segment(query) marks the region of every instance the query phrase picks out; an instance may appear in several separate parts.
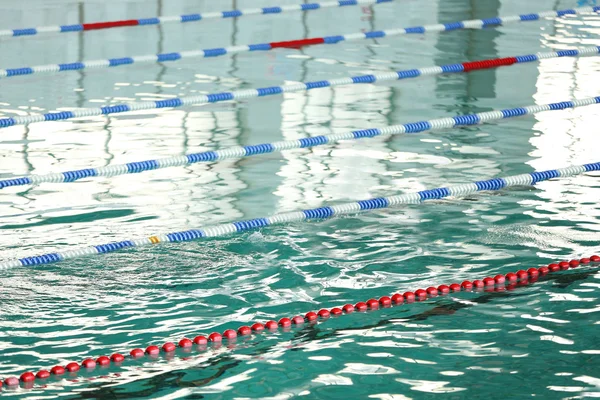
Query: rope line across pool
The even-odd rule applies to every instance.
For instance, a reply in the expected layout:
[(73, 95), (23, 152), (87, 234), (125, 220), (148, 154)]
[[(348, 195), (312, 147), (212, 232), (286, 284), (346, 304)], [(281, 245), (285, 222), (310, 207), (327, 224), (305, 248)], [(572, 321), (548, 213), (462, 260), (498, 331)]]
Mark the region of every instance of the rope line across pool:
[(554, 111), (591, 105), (600, 103), (600, 96), (596, 97), (541, 105), (537, 105), (443, 118), (390, 126), (382, 128), (371, 128), (342, 133), (316, 136), (299, 139), (252, 145), (231, 147), (219, 150), (133, 162), (122, 164), (114, 164), (101, 167), (84, 169), (41, 175), (31, 175), (23, 177), (0, 180), (0, 188), (40, 184), (41, 183), (68, 183), (87, 178), (98, 177), (109, 177), (127, 174), (131, 174), (170, 167), (184, 166), (201, 162), (210, 162), (277, 152), (290, 149), (307, 148), (330, 144), (345, 140), (351, 140), (381, 136), (420, 132), (480, 124), (486, 122), (497, 121), (547, 111)]
[(66, 63), (4, 69), (0, 69), (0, 77), (10, 77), (51, 72), (71, 71), (92, 68), (102, 68), (144, 63), (175, 61), (186, 58), (205, 57), (203, 58), (213, 57), (236, 53), (258, 51), (266, 51), (278, 48), (295, 48), (312, 45), (327, 44), (335, 44), (344, 41), (371, 39), (408, 34), (420, 34), (467, 29), (480, 29), (485, 27), (503, 25), (507, 23), (536, 21), (546, 17), (561, 17), (565, 15), (573, 15), (600, 12), (600, 6), (587, 7), (509, 16), (500, 16), (484, 19), (460, 21), (451, 23), (430, 25), (355, 33), (277, 42), (263, 43), (199, 50), (195, 50), (98, 60), (81, 61)]
[(174, 354), (178, 348), (187, 354), (194, 349), (199, 352), (207, 351), (209, 342), (217, 346), (224, 340), (233, 343), (237, 338), (260, 334), (266, 330), (272, 333), (281, 329), (289, 329), (293, 326), (301, 326), (306, 323), (312, 324), (323, 323), (332, 316), (337, 317), (351, 314), (355, 312), (364, 312), (421, 301), (464, 291), (503, 291), (534, 283), (550, 274), (583, 266), (597, 267), (600, 262), (600, 256), (594, 255), (590, 257), (559, 262), (536, 268), (532, 267), (528, 269), (472, 280), (466, 280), (461, 283), (450, 283), (402, 293), (395, 293), (390, 296), (383, 296), (378, 299), (372, 298), (363, 302), (334, 307), (329, 310), (325, 308), (289, 318), (285, 317), (263, 323), (257, 322), (241, 326), (236, 329), (226, 329), (223, 333), (213, 332), (207, 336), (199, 335), (192, 340), (185, 337), (179, 340), (177, 344), (168, 341), (161, 346), (149, 345), (144, 349), (136, 347), (126, 355), (115, 353), (110, 356), (105, 355), (95, 358), (87, 358), (80, 362), (69, 362), (64, 366), (56, 365), (49, 370), (43, 369), (35, 373), (29, 371), (21, 374), (19, 378), (12, 376), (0, 381), (0, 386), (15, 387), (21, 383), (31, 387), (36, 381), (43, 385), (50, 376), (61, 376), (68, 372), (73, 377), (82, 369), (89, 372), (97, 368), (106, 368), (112, 365), (118, 366), (147, 356), (152, 359), (162, 354)]
[(329, 8), (362, 5), (371, 5), (390, 2), (394, 0), (338, 0), (318, 3), (308, 3), (257, 8), (233, 10), (217, 12), (196, 13), (173, 16), (161, 16), (149, 18), (144, 18), (64, 25), (47, 26), (32, 28), (28, 28), (0, 30), (0, 37), (12, 37), (29, 36), (50, 33), (66, 33), (115, 28), (166, 24), (171, 23), (184, 23), (202, 21), (212, 19), (223, 19), (254, 15), (279, 14), (294, 11), (309, 11)]
[(51, 112), (37, 115), (19, 116), (0, 118), (0, 128), (4, 128), (19, 125), (25, 125), (38, 122), (66, 120), (84, 117), (107, 115), (146, 110), (166, 108), (176, 108), (191, 105), (208, 104), (228, 101), (243, 100), (295, 92), (299, 92), (328, 87), (355, 84), (360, 84), (391, 81), (450, 73), (462, 73), (477, 70), (494, 68), (538, 61), (546, 59), (565, 57), (576, 57), (588, 55), (597, 55), (600, 51), (600, 46), (592, 46), (578, 49), (562, 50), (551, 52), (542, 52), (520, 56), (460, 63), (406, 70), (394, 71), (317, 81), (295, 83), (254, 89), (248, 89), (202, 95), (172, 98), (164, 100), (140, 102), (132, 102), (92, 108), (81, 108), (70, 111)]
[(451, 196), (463, 196), (482, 191), (497, 191), (507, 187), (518, 186), (532, 186), (539, 182), (561, 177), (570, 177), (593, 171), (600, 171), (600, 161), (581, 165), (575, 165), (564, 168), (530, 173), (502, 178), (497, 178), (465, 184), (438, 188), (394, 196), (375, 198), (347, 203), (273, 215), (274, 216), (239, 221), (203, 228), (150, 236), (138, 239), (133, 239), (86, 247), (1, 262), (0, 271), (21, 266), (34, 266), (54, 263), (69, 259), (98, 254), (110, 253), (121, 249), (144, 246), (167, 242), (180, 242), (228, 235), (232, 233), (245, 231), (278, 224), (305, 221), (315, 219), (327, 219), (335, 216), (356, 213), (360, 211), (387, 208), (401, 204), (413, 204), (434, 199), (440, 199)]

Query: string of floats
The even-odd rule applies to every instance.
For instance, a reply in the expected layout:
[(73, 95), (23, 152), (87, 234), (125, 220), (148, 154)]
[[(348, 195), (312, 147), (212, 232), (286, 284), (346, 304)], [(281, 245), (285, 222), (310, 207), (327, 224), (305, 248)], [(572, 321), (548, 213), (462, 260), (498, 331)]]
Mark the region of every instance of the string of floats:
[(227, 101), (244, 100), (287, 93), (306, 91), (321, 88), (353, 84), (361, 84), (392, 81), (448, 73), (459, 73), (524, 63), (535, 62), (546, 59), (565, 57), (576, 57), (590, 55), (597, 55), (600, 51), (600, 46), (591, 46), (578, 49), (560, 50), (553, 52), (542, 52), (520, 56), (476, 61), (406, 70), (383, 72), (358, 76), (289, 84), (253, 89), (248, 89), (193, 96), (179, 97), (163, 100), (139, 102), (131, 102), (92, 108), (81, 108), (70, 111), (51, 112), (42, 114), (0, 118), (0, 128), (4, 128), (19, 125), (26, 125), (37, 122), (67, 120), (77, 118), (115, 114), (146, 110), (166, 108), (175, 108), (192, 105), (207, 104)]
[(378, 299), (374, 298), (352, 304), (347, 304), (329, 309), (325, 308), (290, 317), (285, 317), (264, 322), (247, 323), (234, 329), (226, 329), (222, 333), (213, 332), (205, 336), (201, 334), (180, 339), (177, 344), (168, 341), (161, 345), (148, 345), (144, 349), (137, 347), (125, 354), (115, 353), (94, 358), (89, 357), (80, 362), (70, 362), (34, 372), (29, 371), (22, 373), (20, 377), (12, 376), (0, 380), (0, 389), (4, 385), (9, 389), (14, 389), (21, 385), (31, 389), (35, 384), (47, 385), (52, 377), (59, 379), (66, 374), (72, 379), (82, 372), (89, 373), (97, 369), (105, 370), (111, 366), (121, 367), (124, 363), (130, 364), (136, 361), (149, 361), (157, 359), (161, 355), (170, 358), (178, 352), (188, 357), (192, 351), (200, 353), (218, 349), (225, 340), (230, 348), (234, 348), (237, 339), (260, 335), (265, 332), (273, 333), (288, 330), (308, 324), (312, 325), (324, 323), (331, 318), (347, 316), (356, 312), (365, 312), (429, 300), (459, 292), (502, 292), (531, 284), (548, 279), (549, 275), (583, 266), (596, 269), (600, 263), (600, 255), (588, 257), (553, 263), (537, 268), (533, 267), (503, 274), (477, 279), (434, 286), (383, 296)]
[(318, 3), (308, 3), (265, 7), (259, 8), (237, 9), (217, 12), (195, 13), (173, 16), (161, 16), (146, 18), (85, 23), (81, 24), (59, 25), (27, 28), (0, 30), (0, 37), (14, 37), (29, 36), (53, 33), (64, 33), (81, 32), (114, 28), (169, 24), (170, 23), (184, 23), (195, 22), (213, 19), (221, 19), (234, 18), (253, 15), (261, 15), (278, 14), (297, 11), (310, 11), (329, 8), (363, 5), (372, 5), (390, 2), (394, 0), (340, 0), (336, 1), (329, 1)]
[(481, 29), (486, 27), (502, 25), (515, 22), (528, 22), (550, 17), (551, 18), (580, 14), (595, 13), (600, 12), (600, 6), (590, 6), (571, 9), (507, 16), (499, 16), (483, 19), (459, 21), (448, 23), (373, 31), (365, 33), (361, 32), (348, 34), (265, 43), (206, 49), (116, 58), (97, 60), (93, 60), (15, 68), (0, 69), (0, 77), (10, 77), (43, 73), (114, 67), (126, 65), (146, 63), (160, 63), (200, 57), (208, 58), (237, 53), (259, 51), (267, 51), (279, 48), (297, 48), (307, 46), (325, 44), (334, 44), (346, 41), (381, 38), (407, 34), (420, 34), (467, 29)]
[(162, 243), (191, 241), (203, 238), (218, 237), (274, 225), (295, 222), (299, 222), (317, 219), (326, 219), (341, 215), (354, 214), (362, 211), (388, 208), (403, 204), (417, 204), (427, 200), (466, 196), (482, 191), (497, 191), (507, 187), (520, 186), (532, 186), (539, 182), (557, 178), (571, 177), (594, 171), (600, 171), (600, 162), (593, 162), (581, 165), (574, 165), (563, 168), (529, 173), (501, 178), (496, 178), (464, 184), (438, 188), (394, 196), (374, 198), (346, 203), (272, 215), (274, 216), (239, 221), (202, 228), (156, 235), (140, 238), (78, 248), (35, 256), (0, 262), (0, 271), (23, 266), (35, 266), (55, 263), (70, 259), (93, 255), (109, 253), (128, 248), (141, 247)]
[(586, 106), (600, 103), (600, 96), (597, 97), (571, 100), (554, 103), (521, 107), (421, 121), (389, 126), (381, 128), (370, 128), (341, 133), (322, 135), (299, 139), (244, 146), (237, 146), (216, 150), (120, 164), (114, 164), (101, 167), (80, 169), (58, 173), (51, 173), (43, 175), (31, 175), (23, 177), (0, 180), (0, 189), (9, 187), (31, 185), (46, 183), (66, 183), (94, 177), (110, 177), (120, 175), (137, 173), (170, 167), (185, 166), (202, 162), (215, 162), (227, 159), (246, 157), (292, 149), (307, 148), (336, 143), (340, 141), (401, 134), (407, 134), (481, 124), (485, 122), (499, 121), (540, 112), (561, 110)]

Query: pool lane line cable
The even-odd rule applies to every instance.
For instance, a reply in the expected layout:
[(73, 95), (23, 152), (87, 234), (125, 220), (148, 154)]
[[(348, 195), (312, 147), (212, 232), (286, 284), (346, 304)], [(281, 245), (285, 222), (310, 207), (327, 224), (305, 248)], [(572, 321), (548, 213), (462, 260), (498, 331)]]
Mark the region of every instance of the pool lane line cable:
[(307, 148), (336, 143), (340, 141), (401, 134), (406, 134), (476, 125), (486, 122), (497, 121), (547, 111), (553, 111), (579, 107), (600, 103), (600, 96), (597, 97), (547, 104), (492, 111), (410, 123), (379, 128), (371, 128), (342, 133), (323, 135), (299, 139), (252, 145), (231, 147), (218, 150), (195, 153), (121, 164), (114, 164), (101, 167), (80, 169), (58, 173), (52, 173), (41, 175), (31, 175), (22, 177), (0, 180), (0, 189), (10, 187), (32, 185), (43, 183), (68, 183), (83, 179), (97, 177), (111, 177), (120, 175), (137, 173), (170, 167), (185, 166), (202, 162), (216, 162), (227, 159), (246, 157), (292, 149)]
[(330, 8), (363, 5), (372, 5), (391, 2), (394, 0), (338, 0), (316, 3), (308, 3), (266, 7), (258, 8), (238, 9), (216, 12), (196, 13), (173, 16), (162, 16), (147, 18), (143, 18), (64, 25), (47, 26), (31, 28), (27, 28), (0, 30), (0, 37), (14, 37), (29, 36), (52, 33), (61, 33), (84, 32), (94, 30), (100, 30), (113, 28), (155, 25), (160, 25), (172, 23), (185, 23), (203, 21), (213, 19), (223, 19), (234, 18), (252, 15), (267, 15), (280, 14), (288, 12), (303, 11), (309, 11)]
[(387, 197), (374, 198), (292, 212), (282, 213), (267, 217), (244, 220), (201, 228), (163, 234), (154, 235), (146, 237), (78, 248), (35, 256), (27, 257), (0, 262), (0, 271), (23, 266), (28, 267), (55, 263), (70, 259), (99, 254), (111, 253), (123, 249), (153, 245), (161, 243), (190, 241), (206, 238), (218, 237), (274, 225), (295, 222), (300, 222), (318, 219), (327, 219), (337, 216), (357, 213), (361, 211), (389, 208), (402, 204), (416, 204), (428, 200), (464, 196), (483, 191), (497, 191), (507, 187), (520, 186), (532, 186), (539, 182), (557, 178), (571, 177), (594, 171), (600, 171), (600, 161), (581, 165), (574, 165), (563, 168), (529, 173), (501, 178), (496, 178), (465, 184), (443, 187)]
[(559, 262), (536, 268), (532, 267), (528, 269), (473, 280), (466, 280), (461, 283), (452, 283), (404, 292), (365, 301), (317, 311), (310, 311), (302, 315), (281, 318), (277, 321), (271, 320), (264, 323), (256, 322), (250, 326), (244, 325), (234, 329), (227, 329), (222, 333), (214, 332), (206, 336), (199, 335), (191, 339), (182, 337), (177, 344), (168, 341), (160, 346), (148, 345), (145, 349), (135, 348), (127, 354), (115, 353), (109, 356), (105, 355), (94, 358), (87, 358), (80, 362), (69, 362), (64, 366), (56, 365), (48, 370), (43, 368), (35, 373), (30, 371), (22, 373), (19, 378), (12, 376), (0, 380), (0, 389), (3, 384), (8, 388), (15, 388), (22, 384), (25, 388), (32, 388), (35, 384), (46, 385), (50, 376), (59, 377), (66, 375), (72, 379), (82, 372), (90, 372), (96, 369), (103, 369), (145, 359), (149, 360), (156, 359), (162, 354), (168, 357), (174, 355), (177, 350), (187, 353), (192, 351), (203, 352), (211, 348), (209, 344), (217, 348), (223, 342), (233, 345), (238, 337), (242, 338), (267, 332), (283, 331), (306, 324), (320, 324), (331, 318), (346, 316), (355, 312), (365, 312), (422, 301), (463, 291), (468, 292), (474, 291), (499, 292), (534, 283), (550, 274), (583, 266), (597, 268), (600, 263), (600, 256), (594, 255), (590, 257)]
[(43, 73), (103, 68), (145, 63), (161, 63), (199, 57), (207, 58), (246, 52), (261, 51), (267, 51), (279, 48), (298, 48), (306, 46), (326, 44), (335, 44), (345, 41), (372, 39), (409, 34), (420, 34), (468, 29), (481, 29), (486, 27), (503, 25), (508, 23), (537, 21), (543, 18), (561, 17), (565, 15), (596, 13), (600, 12), (600, 6), (578, 8), (510, 16), (500, 16), (484, 19), (460, 21), (450, 23), (372, 31), (330, 36), (236, 46), (145, 55), (97, 60), (93, 60), (15, 68), (0, 69), (0, 78)]
[(578, 49), (560, 50), (553, 52), (541, 52), (521, 56), (491, 59), (406, 70), (381, 72), (372, 74), (326, 80), (303, 82), (253, 89), (248, 89), (193, 96), (181, 97), (155, 101), (133, 102), (111, 105), (93, 108), (81, 108), (70, 111), (63, 111), (41, 114), (0, 118), (0, 128), (4, 128), (19, 125), (25, 125), (38, 122), (67, 120), (76, 118), (98, 116), (155, 109), (174, 108), (192, 105), (209, 104), (227, 101), (244, 100), (288, 93), (305, 91), (322, 88), (354, 84), (366, 84), (450, 73), (464, 73), (476, 70), (488, 69), (563, 57), (576, 57), (588, 55), (597, 55), (600, 51), (600, 46), (592, 46)]

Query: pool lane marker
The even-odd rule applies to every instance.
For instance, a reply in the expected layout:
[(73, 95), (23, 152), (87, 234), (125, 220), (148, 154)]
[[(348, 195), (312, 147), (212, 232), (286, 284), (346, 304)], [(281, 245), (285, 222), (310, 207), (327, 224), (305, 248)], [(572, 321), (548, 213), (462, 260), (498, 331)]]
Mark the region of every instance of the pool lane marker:
[(30, 36), (51, 33), (62, 33), (81, 32), (114, 28), (156, 25), (162, 25), (172, 23), (184, 23), (195, 22), (213, 19), (223, 19), (234, 18), (252, 15), (272, 15), (298, 11), (310, 11), (329, 8), (363, 5), (372, 5), (391, 2), (394, 0), (337, 0), (317, 3), (307, 3), (257, 8), (239, 9), (217, 12), (196, 13), (173, 16), (160, 16), (156, 17), (86, 23), (80, 24), (47, 26), (32, 28), (27, 28), (0, 30), (0, 37), (15, 37)]
[(120, 164), (114, 164), (101, 167), (80, 169), (58, 173), (52, 173), (41, 175), (34, 175), (0, 180), (0, 189), (10, 187), (32, 185), (43, 183), (68, 183), (83, 179), (97, 177), (110, 177), (126, 174), (131, 174), (170, 167), (185, 166), (202, 162), (216, 162), (227, 159), (246, 157), (292, 149), (313, 147), (336, 143), (340, 141), (408, 133), (413, 133), (475, 125), (486, 122), (497, 121), (545, 111), (554, 111), (591, 105), (600, 103), (600, 95), (598, 97), (508, 109), (416, 122), (379, 128), (372, 128), (342, 133), (324, 135), (299, 139), (253, 145), (232, 147), (216, 150)]
[(328, 219), (338, 215), (355, 214), (361, 211), (389, 208), (401, 204), (415, 204), (428, 200), (469, 195), (482, 191), (497, 191), (507, 187), (520, 186), (532, 186), (539, 182), (557, 178), (571, 177), (594, 171), (600, 171), (600, 161), (581, 165), (575, 165), (564, 168), (536, 172), (501, 178), (497, 178), (465, 184), (438, 188), (394, 196), (374, 198), (358, 201), (292, 212), (277, 214), (267, 217), (244, 220), (201, 228), (155, 235), (142, 238), (127, 240), (28, 257), (6, 261), (0, 263), (0, 271), (23, 266), (35, 266), (55, 263), (70, 259), (113, 252), (123, 249), (153, 245), (161, 243), (191, 241), (206, 238), (219, 237), (278, 224), (307, 221), (317, 219)]
[(484, 19), (460, 21), (450, 23), (372, 31), (312, 38), (226, 47), (136, 56), (97, 60), (79, 61), (75, 62), (3, 69), (0, 69), (0, 78), (44, 73), (104, 68), (143, 63), (161, 63), (199, 57), (207, 58), (246, 52), (261, 51), (268, 51), (279, 48), (299, 48), (307, 46), (326, 44), (335, 44), (345, 41), (382, 38), (407, 34), (420, 34), (468, 29), (481, 29), (486, 27), (503, 25), (514, 22), (525, 22), (536, 21), (547, 17), (551, 18), (569, 15), (596, 13), (600, 12), (600, 6), (590, 6), (571, 9), (509, 16), (500, 16)]
[(550, 59), (566, 57), (597, 56), (600, 52), (600, 46), (592, 46), (578, 49), (562, 50), (551, 52), (543, 52), (513, 57), (483, 60), (405, 70), (380, 72), (371, 74), (325, 80), (293, 83), (276, 86), (182, 97), (176, 97), (164, 100), (124, 103), (92, 108), (81, 108), (68, 111), (53, 112), (42, 114), (0, 118), (0, 128), (4, 128), (19, 125), (26, 125), (38, 122), (68, 120), (76, 118), (108, 115), (155, 109), (172, 108), (195, 105), (218, 103), (228, 101), (245, 100), (296, 92), (300, 92), (323, 88), (355, 84), (369, 84), (379, 82), (386, 82), (435, 75), (471, 72), (477, 70), (489, 69)]
[(328, 309), (322, 309), (291, 317), (283, 317), (277, 321), (271, 320), (264, 323), (256, 322), (250, 326), (244, 325), (236, 329), (227, 329), (223, 333), (213, 332), (207, 336), (199, 335), (193, 339), (183, 338), (176, 344), (168, 341), (160, 346), (150, 345), (145, 348), (135, 348), (126, 355), (115, 353), (110, 356), (106, 355), (95, 358), (87, 358), (80, 362), (69, 362), (65, 366), (57, 365), (49, 369), (42, 369), (35, 373), (30, 371), (22, 373), (19, 378), (12, 376), (0, 381), (0, 388), (3, 384), (9, 388), (15, 388), (22, 384), (27, 388), (32, 388), (35, 384), (45, 385), (51, 376), (60, 377), (67, 373), (69, 378), (73, 378), (81, 371), (90, 372), (98, 367), (105, 368), (111, 365), (119, 366), (137, 360), (157, 358), (161, 353), (168, 356), (173, 355), (178, 348), (189, 352), (195, 349), (200, 352), (208, 349), (209, 342), (218, 346), (224, 341), (232, 343), (239, 337), (261, 334), (266, 331), (271, 332), (288, 329), (294, 326), (321, 323), (332, 317), (337, 317), (357, 312), (363, 312), (426, 300), (462, 291), (503, 291), (537, 282), (542, 277), (555, 272), (576, 268), (582, 265), (597, 267), (600, 262), (600, 256), (594, 255), (588, 258), (554, 263), (542, 267), (520, 270), (515, 273), (499, 274), (493, 277), (486, 277), (482, 279), (466, 280), (461, 283), (452, 283), (404, 292), (356, 303)]

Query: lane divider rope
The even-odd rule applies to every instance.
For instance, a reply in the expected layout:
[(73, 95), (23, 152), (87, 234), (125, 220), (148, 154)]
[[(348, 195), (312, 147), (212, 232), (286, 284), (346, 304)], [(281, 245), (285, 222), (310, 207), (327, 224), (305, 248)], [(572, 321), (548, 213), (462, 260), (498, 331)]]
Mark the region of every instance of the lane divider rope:
[(245, 9), (237, 9), (228, 11), (216, 12), (197, 13), (173, 16), (161, 16), (149, 18), (144, 18), (110, 21), (65, 25), (47, 26), (32, 28), (28, 28), (0, 30), (0, 37), (16, 37), (37, 35), (51, 33), (62, 33), (81, 32), (122, 27), (128, 27), (154, 25), (159, 25), (171, 23), (184, 23), (202, 21), (212, 19), (222, 19), (233, 18), (252, 15), (259, 15), (278, 14), (295, 11), (309, 11), (337, 7), (364, 5), (370, 5), (390, 2), (394, 0), (337, 0), (318, 3), (308, 3)]
[(124, 103), (94, 108), (82, 108), (69, 111), (52, 112), (43, 114), (0, 118), (0, 128), (4, 128), (19, 125), (25, 125), (38, 122), (66, 120), (78, 118), (165, 108), (175, 108), (192, 105), (207, 104), (229, 101), (244, 100), (288, 93), (305, 91), (322, 88), (354, 84), (366, 84), (450, 73), (461, 73), (539, 61), (546, 59), (565, 57), (574, 57), (596, 55), (600, 52), (600, 46), (592, 46), (578, 49), (562, 50), (551, 52), (541, 52), (521, 56), (491, 59), (438, 66), (433, 66), (416, 69), (393, 71), (327, 80), (303, 82), (269, 87), (224, 92), (154, 101)]
[(227, 159), (247, 157), (293, 149), (313, 147), (336, 143), (340, 141), (410, 133), (414, 133), (467, 126), (517, 117), (547, 111), (553, 111), (590, 105), (600, 103), (600, 95), (598, 97), (540, 105), (536, 105), (457, 116), (390, 126), (382, 128), (371, 128), (342, 133), (323, 135), (299, 139), (252, 145), (231, 147), (213, 151), (207, 151), (134, 162), (123, 164), (113, 164), (101, 167), (80, 169), (58, 173), (51, 173), (43, 175), (31, 175), (22, 177), (0, 180), (0, 189), (10, 187), (32, 185), (43, 183), (68, 183), (88, 178), (99, 177), (110, 177), (127, 174), (131, 174), (171, 167), (184, 166), (202, 162), (216, 162)]
[(311, 45), (334, 44), (346, 41), (381, 38), (406, 34), (420, 34), (467, 29), (481, 29), (486, 27), (502, 25), (513, 22), (523, 22), (536, 21), (542, 18), (551, 17), (561, 17), (565, 15), (596, 13), (600, 12), (600, 5), (555, 11), (546, 11), (538, 13), (489, 18), (485, 19), (461, 21), (450, 23), (364, 32), (294, 40), (227, 47), (146, 55), (98, 60), (91, 60), (66, 63), (4, 69), (0, 69), (0, 77), (10, 77), (52, 72), (71, 71), (93, 68), (102, 68), (144, 63), (164, 62), (197, 57), (214, 57), (237, 53), (257, 51), (267, 51), (279, 48), (298, 48)]
[(276, 214), (270, 217), (238, 221), (197, 229), (155, 235), (147, 237), (79, 248), (58, 252), (0, 262), (0, 271), (22, 266), (33, 266), (49, 264), (80, 257), (114, 252), (122, 249), (152, 245), (171, 242), (182, 242), (228, 235), (273, 225), (294, 222), (299, 222), (317, 219), (328, 219), (334, 216), (349, 214), (355, 214), (361, 211), (388, 208), (401, 204), (416, 204), (427, 200), (440, 199), (451, 196), (455, 197), (468, 195), (481, 191), (497, 191), (507, 187), (518, 186), (532, 186), (539, 182), (561, 177), (570, 177), (583, 174), (587, 172), (600, 170), (600, 162), (595, 162), (582, 165), (575, 165), (564, 168), (530, 173), (502, 178), (496, 178), (471, 183), (438, 188), (394, 196), (375, 198), (299, 211)]
[(44, 385), (51, 376), (59, 377), (67, 373), (71, 379), (81, 371), (90, 372), (97, 368), (106, 368), (112, 365), (117, 366), (137, 360), (157, 358), (161, 353), (167, 356), (172, 355), (178, 350), (188, 353), (194, 350), (200, 352), (210, 349), (209, 345), (218, 346), (224, 341), (233, 344), (237, 338), (260, 334), (266, 331), (273, 333), (279, 330), (287, 330), (293, 326), (300, 327), (306, 323), (311, 324), (322, 323), (328, 319), (358, 312), (366, 312), (414, 302), (418, 302), (463, 291), (468, 292), (475, 291), (500, 292), (537, 282), (540, 278), (547, 279), (547, 275), (566, 270), (576, 268), (582, 265), (597, 268), (600, 263), (600, 256), (594, 255), (590, 257), (559, 262), (536, 268), (532, 267), (528, 269), (473, 280), (466, 280), (461, 283), (452, 283), (399, 293), (395, 293), (390, 296), (383, 296), (378, 299), (372, 298), (363, 302), (309, 312), (289, 318), (283, 317), (277, 321), (271, 320), (264, 323), (256, 322), (250, 326), (244, 325), (234, 329), (227, 329), (222, 333), (214, 332), (206, 336), (202, 335), (195, 336), (193, 339), (183, 338), (176, 343), (168, 341), (161, 346), (149, 345), (145, 349), (135, 348), (126, 355), (119, 353), (91, 358), (87, 358), (80, 362), (69, 362), (65, 366), (57, 365), (49, 369), (42, 369), (35, 373), (30, 371), (22, 373), (19, 378), (12, 376), (0, 381), (0, 388), (3, 384), (10, 388), (15, 388), (21, 384), (30, 388), (35, 384)]

